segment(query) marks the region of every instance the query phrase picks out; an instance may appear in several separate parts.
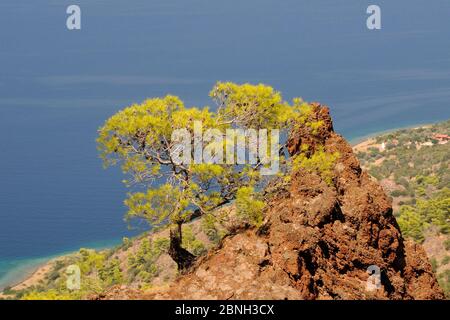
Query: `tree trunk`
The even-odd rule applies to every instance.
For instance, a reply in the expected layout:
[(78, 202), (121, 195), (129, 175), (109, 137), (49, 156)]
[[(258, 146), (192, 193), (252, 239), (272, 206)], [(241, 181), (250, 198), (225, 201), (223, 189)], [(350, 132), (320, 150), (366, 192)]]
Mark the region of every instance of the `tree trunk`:
[(171, 257), (177, 264), (179, 271), (183, 273), (187, 271), (191, 267), (195, 260), (195, 256), (191, 253), (182, 247), (182, 224), (178, 224), (176, 229), (170, 229), (170, 245), (168, 253)]

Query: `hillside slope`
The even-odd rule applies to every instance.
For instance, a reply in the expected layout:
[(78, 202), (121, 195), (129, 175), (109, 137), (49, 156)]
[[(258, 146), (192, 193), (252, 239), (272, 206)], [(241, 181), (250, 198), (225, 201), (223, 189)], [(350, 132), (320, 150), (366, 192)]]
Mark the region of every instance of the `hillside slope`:
[[(189, 274), (181, 276), (168, 288), (151, 290), (142, 294), (140, 298), (153, 299), (378, 299), (442, 299), (444, 295), (438, 284), (422, 246), (409, 241), (404, 241), (392, 211), (391, 202), (379, 184), (373, 181), (368, 174), (362, 171), (350, 145), (339, 135), (334, 132), (328, 109), (316, 103), (310, 120), (322, 123), (319, 130), (306, 126), (295, 128), (289, 137), (289, 150), (294, 159), (294, 167), (290, 184), (272, 192), (272, 198), (268, 203), (264, 224), (260, 228), (244, 230), (228, 236), (222, 241), (220, 246), (201, 259)], [(374, 289), (368, 288), (369, 266), (377, 265), (381, 271), (381, 286)], [(115, 299), (115, 291), (102, 295), (102, 299)], [(327, 163), (328, 159), (334, 159), (332, 163)]]
[[(273, 181), (265, 191), (267, 206), (263, 225), (258, 228), (250, 228), (235, 219), (233, 206), (225, 207), (218, 214), (226, 217), (224, 225), (219, 226), (205, 219), (199, 219), (186, 226), (183, 246), (200, 257), (189, 274), (179, 275), (175, 264), (167, 254), (167, 230), (156, 230), (134, 239), (125, 239), (120, 247), (99, 252), (85, 249), (52, 263), (50, 270), (41, 282), (23, 290), (6, 292), (18, 298), (35, 299), (336, 299), (440, 299), (444, 297), (422, 246), (410, 240), (405, 241), (393, 213), (391, 199), (379, 184), (363, 170), (350, 145), (334, 131), (328, 109), (316, 103), (310, 120), (322, 124), (318, 130), (307, 126), (296, 127), (289, 137), (289, 150), (294, 159), (293, 171), (290, 180)], [(64, 271), (69, 264), (78, 264), (82, 270), (82, 289), (70, 293), (64, 287), (67, 276)], [(373, 287), (368, 270), (372, 265), (380, 268), (380, 288)], [(371, 169), (370, 161), (363, 160), (364, 168)], [(433, 243), (430, 250), (439, 251)]]
[(393, 199), (394, 214), (397, 218), (404, 237), (411, 239), (418, 243), (423, 244), (441, 286), (446, 293), (447, 297), (450, 297), (450, 165), (450, 120), (440, 123), (414, 128), (398, 130), (394, 132), (383, 134), (355, 146), (358, 157), (363, 165)]

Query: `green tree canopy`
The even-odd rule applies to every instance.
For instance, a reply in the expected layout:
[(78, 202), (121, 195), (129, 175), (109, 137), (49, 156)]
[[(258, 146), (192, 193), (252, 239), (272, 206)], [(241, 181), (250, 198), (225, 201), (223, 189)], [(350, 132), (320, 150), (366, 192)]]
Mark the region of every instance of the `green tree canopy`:
[[(238, 194), (240, 207), (248, 211), (253, 200), (256, 207), (261, 210), (261, 203), (250, 190), (254, 190), (261, 181), (259, 169), (263, 164), (259, 156), (256, 162), (243, 164), (231, 163), (196, 162), (196, 131), (200, 122), (202, 130), (213, 129), (214, 135), (222, 137), (218, 145), (208, 145), (210, 155), (215, 156), (226, 149), (229, 138), (226, 134), (228, 129), (236, 128), (247, 129), (288, 130), (292, 123), (299, 119), (302, 110), (307, 104), (297, 97), (291, 106), (283, 100), (281, 94), (270, 87), (262, 84), (258, 85), (226, 83), (218, 82), (209, 95), (218, 105), (217, 112), (211, 112), (208, 107), (199, 108), (195, 107), (187, 108), (178, 97), (171, 96), (149, 99), (140, 104), (135, 104), (120, 111), (107, 120), (103, 127), (99, 129), (98, 145), (99, 153), (106, 166), (120, 164), (124, 173), (130, 178), (124, 182), (135, 191), (129, 193), (125, 203), (129, 209), (126, 218), (145, 218), (152, 226), (169, 225), (174, 226), (170, 250), (181, 251), (182, 237), (182, 224), (199, 215), (210, 214), (217, 208), (236, 199)], [(183, 134), (181, 139), (188, 139), (193, 148), (182, 153), (193, 162), (180, 161), (174, 158), (174, 151), (180, 141), (173, 141), (174, 132)], [(177, 252), (172, 252), (171, 256), (181, 266)], [(184, 252), (184, 259), (194, 259), (189, 253)], [(253, 217), (248, 220), (260, 222), (257, 218)]]

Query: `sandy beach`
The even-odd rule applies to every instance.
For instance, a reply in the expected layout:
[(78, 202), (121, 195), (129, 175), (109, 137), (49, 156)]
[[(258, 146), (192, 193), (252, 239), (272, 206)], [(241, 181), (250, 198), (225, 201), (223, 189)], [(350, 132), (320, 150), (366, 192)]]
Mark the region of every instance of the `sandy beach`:
[(47, 262), (38, 268), (37, 270), (33, 272), (31, 276), (27, 278), (23, 281), (18, 283), (18, 284), (11, 286), (12, 290), (22, 290), (37, 284), (41, 281), (45, 279), (45, 275), (50, 272), (54, 263), (57, 259), (54, 259)]
[[(38, 285), (41, 281), (45, 280), (46, 275), (51, 271), (55, 262), (65, 256), (55, 258), (51, 259), (43, 263), (39, 266), (32, 272), (30, 276), (26, 277), (24, 280), (10, 286), (9, 287), (11, 290), (18, 291), (26, 289), (35, 285)], [(0, 299), (10, 298), (12, 296), (7, 295), (0, 291)]]

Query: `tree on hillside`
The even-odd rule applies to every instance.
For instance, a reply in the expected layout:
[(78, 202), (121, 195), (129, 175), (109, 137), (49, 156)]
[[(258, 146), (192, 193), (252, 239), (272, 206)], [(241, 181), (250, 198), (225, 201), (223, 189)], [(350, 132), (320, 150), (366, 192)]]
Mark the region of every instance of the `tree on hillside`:
[[(264, 166), (260, 157), (252, 163), (237, 164), (235, 156), (231, 162), (217, 163), (217, 157), (230, 141), (225, 135), (228, 129), (237, 128), (268, 129), (268, 131), (281, 128), (286, 129), (299, 113), (299, 104), (289, 105), (283, 101), (280, 93), (265, 85), (238, 85), (231, 83), (217, 83), (210, 95), (218, 106), (217, 112), (213, 112), (206, 108), (187, 108), (179, 98), (174, 96), (149, 99), (140, 104), (136, 104), (126, 108), (111, 117), (99, 131), (98, 148), (106, 166), (120, 164), (124, 173), (130, 178), (124, 182), (130, 187), (139, 190), (129, 193), (125, 203), (129, 210), (125, 218), (145, 218), (152, 227), (170, 225), (170, 244), (169, 253), (181, 271), (186, 270), (193, 262), (196, 257), (182, 246), (182, 225), (196, 217), (211, 213), (217, 208), (231, 202), (238, 197), (246, 197), (238, 202), (248, 204), (256, 200), (256, 186), (261, 180), (260, 168)], [(212, 129), (213, 136), (223, 138), (218, 139), (219, 143), (211, 143), (198, 155), (196, 131)], [(180, 141), (187, 142), (194, 147), (183, 150), (182, 154), (177, 152)], [(211, 134), (203, 140), (213, 141)]]
[(399, 216), (397, 220), (404, 236), (404, 237), (411, 238), (420, 243), (424, 241), (425, 237), (424, 232), (431, 226), (436, 227), (439, 232), (445, 234), (450, 234), (450, 189), (444, 188), (438, 192), (430, 199), (418, 199), (414, 206), (406, 205), (401, 206)]

